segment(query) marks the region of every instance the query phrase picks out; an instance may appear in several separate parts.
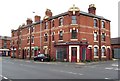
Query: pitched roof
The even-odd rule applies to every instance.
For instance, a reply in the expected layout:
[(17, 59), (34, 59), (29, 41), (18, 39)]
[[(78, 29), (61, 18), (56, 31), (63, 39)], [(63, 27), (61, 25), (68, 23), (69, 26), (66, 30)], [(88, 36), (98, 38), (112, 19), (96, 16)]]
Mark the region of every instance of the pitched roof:
[[(107, 19), (101, 16), (96, 15), (89, 13), (81, 11), (80, 10), (80, 14), (92, 17), (97, 18), (98, 18), (110, 21), (110, 20)], [(69, 12), (65, 12), (51, 17), (47, 20), (49, 20), (63, 16), (67, 15), (68, 13)]]
[(118, 38), (111, 38), (111, 44), (120, 44), (120, 37), (116, 37)]

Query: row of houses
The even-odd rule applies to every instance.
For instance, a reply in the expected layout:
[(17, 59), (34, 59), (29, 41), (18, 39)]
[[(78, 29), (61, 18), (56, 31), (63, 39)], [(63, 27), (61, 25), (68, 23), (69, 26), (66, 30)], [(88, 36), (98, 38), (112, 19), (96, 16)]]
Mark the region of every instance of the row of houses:
[(5, 36), (0, 36), (0, 57), (1, 55), (4, 56), (10, 56), (10, 45), (11, 37)]
[(11, 49), (10, 47), (11, 52), (11, 56), (15, 56), (17, 58), (27, 59), (31, 59), (38, 54), (38, 52), (46, 54), (48, 54), (52, 57), (51, 58), (57, 61), (79, 62), (84, 61), (105, 60), (111, 60), (112, 58), (112, 54), (111, 41), (110, 37), (111, 37), (110, 27), (110, 23), (111, 21), (101, 16), (96, 15), (96, 8), (94, 4), (90, 4), (88, 8), (88, 12), (84, 12), (74, 5), (67, 10), (69, 11), (64, 12), (54, 16), (51, 14), (53, 14), (51, 10), (50, 9), (46, 9), (44, 18), (42, 20), (41, 17), (37, 15), (34, 17), (34, 21), (29, 18), (26, 20), (26, 24), (23, 24), (18, 27), (18, 29), (14, 30), (11, 31)]

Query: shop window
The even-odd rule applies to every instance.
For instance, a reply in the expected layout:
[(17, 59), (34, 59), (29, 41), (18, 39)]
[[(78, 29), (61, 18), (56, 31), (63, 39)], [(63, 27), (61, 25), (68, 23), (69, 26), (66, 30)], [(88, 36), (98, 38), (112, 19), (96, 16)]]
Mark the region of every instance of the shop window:
[(67, 51), (66, 47), (62, 48), (57, 48), (56, 55), (56, 60), (60, 61), (64, 61), (64, 59), (67, 59)]

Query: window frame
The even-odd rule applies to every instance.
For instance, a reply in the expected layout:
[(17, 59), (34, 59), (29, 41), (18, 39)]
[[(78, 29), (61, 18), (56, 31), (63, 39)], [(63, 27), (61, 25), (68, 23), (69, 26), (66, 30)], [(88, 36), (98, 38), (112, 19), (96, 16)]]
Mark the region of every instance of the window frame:
[[(71, 35), (71, 39), (77, 39), (77, 30), (75, 29), (76, 30), (72, 30)], [(74, 32), (73, 33), (73, 31), (74, 31)], [(75, 36), (75, 37), (74, 38), (74, 36)]]
[[(97, 32), (94, 32), (94, 41), (98, 41), (98, 36)], [(95, 37), (95, 35), (96, 35), (96, 36)]]
[[(72, 22), (71, 20), (71, 24), (78, 24), (77, 23), (77, 17), (74, 15), (72, 15), (71, 18)], [(74, 22), (75, 20), (75, 23)]]
[(94, 28), (97, 28), (98, 26), (98, 22), (97, 21), (99, 20), (95, 19), (94, 20)]
[[(98, 56), (98, 51), (98, 47), (94, 47), (94, 52), (94, 56)], [(96, 48), (97, 50), (95, 51)]]
[(63, 24), (63, 18), (59, 18), (59, 26), (62, 26)]
[(59, 40), (63, 40), (63, 31), (60, 31), (59, 34)]

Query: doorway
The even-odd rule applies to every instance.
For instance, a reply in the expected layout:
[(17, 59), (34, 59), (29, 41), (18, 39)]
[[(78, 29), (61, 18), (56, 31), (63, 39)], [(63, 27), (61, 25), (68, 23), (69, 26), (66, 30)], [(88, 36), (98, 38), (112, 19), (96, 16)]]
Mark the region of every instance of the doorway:
[(77, 62), (77, 47), (71, 47), (71, 62)]

